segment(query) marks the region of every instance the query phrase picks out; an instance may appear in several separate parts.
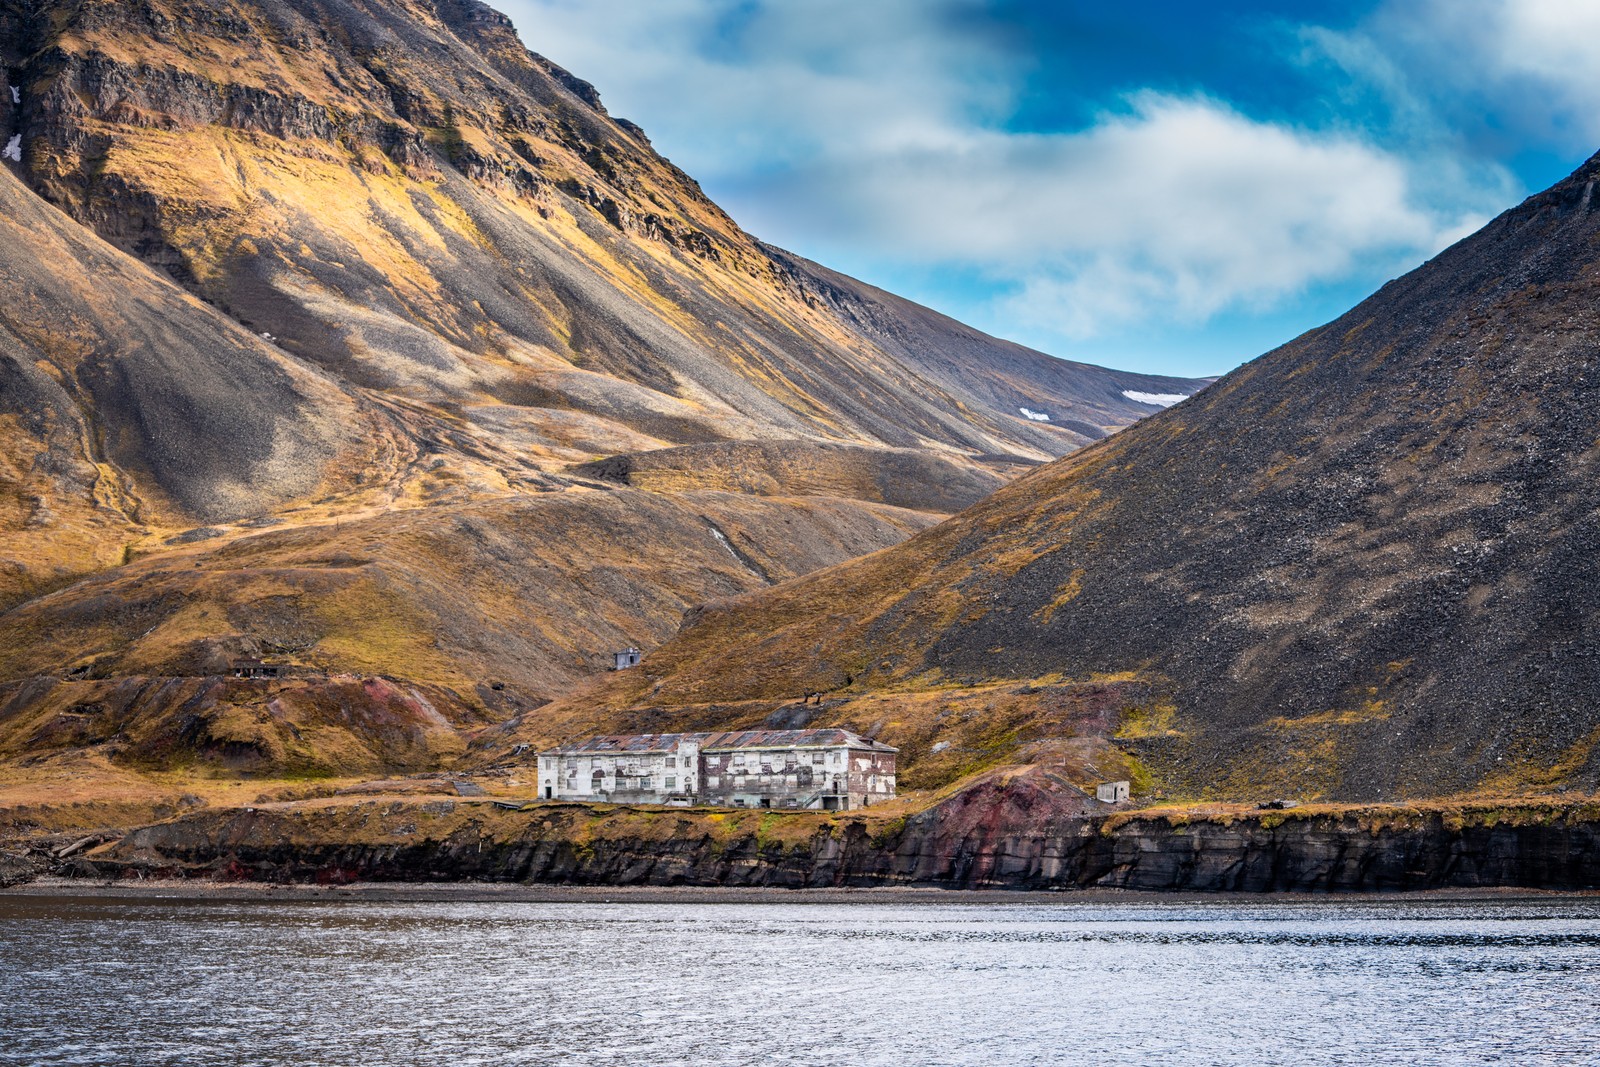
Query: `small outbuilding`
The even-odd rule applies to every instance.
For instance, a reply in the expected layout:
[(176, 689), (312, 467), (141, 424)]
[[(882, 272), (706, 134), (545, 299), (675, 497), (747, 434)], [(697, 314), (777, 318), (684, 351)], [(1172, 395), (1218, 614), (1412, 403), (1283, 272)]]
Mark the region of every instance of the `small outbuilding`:
[(618, 671), (635, 667), (641, 662), (642, 652), (636, 648), (629, 648), (613, 653), (614, 661), (613, 669)]
[(287, 664), (270, 662), (254, 659), (240, 659), (232, 662), (232, 675), (237, 678), (262, 679), (277, 679), (283, 677), (287, 670)]
[(1098, 785), (1096, 791), (1096, 800), (1105, 803), (1118, 803), (1128, 800), (1130, 795), (1130, 782), (1125, 781), (1106, 782)]

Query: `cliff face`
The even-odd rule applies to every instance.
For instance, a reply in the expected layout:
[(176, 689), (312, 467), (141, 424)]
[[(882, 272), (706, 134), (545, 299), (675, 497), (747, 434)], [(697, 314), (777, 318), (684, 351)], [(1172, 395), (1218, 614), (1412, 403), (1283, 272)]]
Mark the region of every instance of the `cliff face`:
[(1599, 157), (1329, 324), (1237, 370), (1195, 398), (1018, 480), (978, 506), (892, 550), (761, 595), (710, 607), (635, 675), (585, 699), (603, 711), (652, 707), (664, 723), (711, 702), (760, 701), (821, 689), (864, 704), (874, 693), (994, 685), (1004, 680), (1136, 678), (1158, 695), (1125, 711), (1115, 737), (1171, 795), (1263, 799), (1277, 795), (1361, 800), (1600, 783), (1600, 661), (1592, 636), (1600, 629), (1600, 485), (1593, 413), (1600, 401)]
[(420, 802), (377, 800), (317, 810), (254, 810), (205, 813), (146, 828), (61, 866), (57, 872), (97, 877), (167, 876), (287, 882), (410, 881), (508, 881), (587, 885), (679, 885), (803, 887), (914, 885), (959, 889), (1118, 889), (1205, 892), (1330, 892), (1509, 887), (1579, 889), (1600, 886), (1600, 824), (1592, 807), (1528, 805), (1515, 810), (1369, 810), (1298, 816), (1240, 814), (1212, 818), (1100, 817), (1061, 813), (1041, 823), (977, 831), (960, 816), (936, 810), (900, 821), (729, 812), (716, 821), (690, 813), (546, 805), (518, 814), (444, 799)]

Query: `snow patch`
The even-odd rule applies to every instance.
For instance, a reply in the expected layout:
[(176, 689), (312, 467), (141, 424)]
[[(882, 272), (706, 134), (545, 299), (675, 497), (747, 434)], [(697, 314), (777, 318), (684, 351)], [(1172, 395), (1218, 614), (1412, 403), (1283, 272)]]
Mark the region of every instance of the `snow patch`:
[(710, 531), (715, 539), (736, 559), (739, 559), (738, 554), (729, 540), (722, 531), (714, 527), (710, 527)]
[(1129, 399), (1139, 403), (1162, 407), (1170, 406), (1188, 398), (1188, 394), (1157, 394), (1128, 390), (1124, 390), (1123, 395)]
[(22, 145), (22, 136), (20, 133), (12, 136), (0, 156), (18, 163), (23, 162)]
[(1050, 416), (1045, 413), (1032, 411), (1024, 406), (1018, 409), (1022, 415), (1030, 421), (1043, 422), (1050, 422)]

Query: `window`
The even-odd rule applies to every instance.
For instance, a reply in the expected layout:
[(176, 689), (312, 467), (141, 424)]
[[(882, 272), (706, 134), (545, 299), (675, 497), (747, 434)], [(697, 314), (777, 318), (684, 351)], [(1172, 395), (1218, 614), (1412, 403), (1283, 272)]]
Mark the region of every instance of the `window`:
[(744, 753), (734, 753), (732, 757), (732, 763), (735, 765), (742, 765), (745, 761), (745, 757)]
[(665, 776), (665, 788), (670, 790), (676, 788), (676, 777), (672, 775)]
[(666, 768), (671, 769), (676, 767), (676, 756), (666, 756), (665, 763)]

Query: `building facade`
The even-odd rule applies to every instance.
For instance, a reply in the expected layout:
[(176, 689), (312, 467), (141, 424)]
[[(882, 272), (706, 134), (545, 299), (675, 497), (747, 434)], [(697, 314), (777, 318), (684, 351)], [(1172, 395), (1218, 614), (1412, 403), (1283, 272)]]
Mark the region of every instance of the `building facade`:
[(538, 754), (540, 796), (546, 799), (792, 809), (851, 810), (894, 798), (896, 789), (896, 749), (843, 729), (759, 730), (710, 733), (600, 736)]
[(573, 745), (542, 752), (538, 756), (540, 796), (544, 799), (561, 799), (631, 803), (695, 803), (699, 792), (698, 765), (701, 734), (601, 735)]
[(814, 730), (763, 730), (728, 732), (710, 735), (703, 743), (699, 768), (704, 802), (718, 806), (850, 810), (894, 798), (896, 749), (842, 729)]

